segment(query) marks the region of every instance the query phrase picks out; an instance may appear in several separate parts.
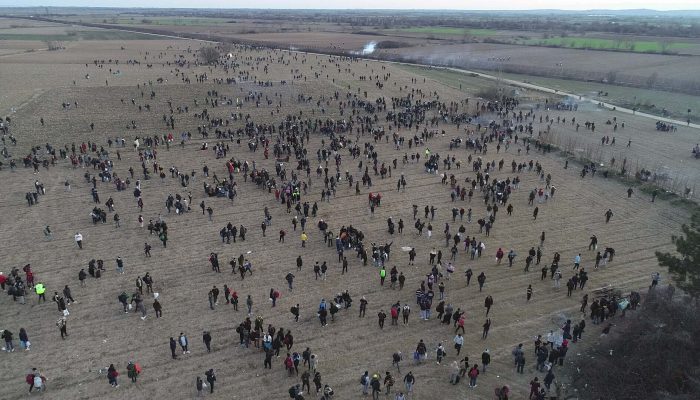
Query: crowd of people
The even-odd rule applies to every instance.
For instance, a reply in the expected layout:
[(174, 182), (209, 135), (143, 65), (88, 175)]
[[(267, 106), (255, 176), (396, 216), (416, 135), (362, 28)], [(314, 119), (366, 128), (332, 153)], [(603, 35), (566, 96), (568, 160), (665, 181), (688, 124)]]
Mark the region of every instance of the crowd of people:
[[(548, 115), (549, 109), (520, 104), (517, 99), (444, 101), (437, 92), (406, 85), (391, 97), (380, 96), (371, 102), (358, 91), (323, 93), (320, 99), (305, 94), (293, 99), (306, 110), (282, 117), (283, 97), (274, 88), (288, 84), (254, 79), (238, 63), (245, 57), (243, 49), (206, 70), (193, 60), (178, 65), (197, 75), (197, 84), (219, 88), (183, 107), (166, 100), (170, 113), (160, 123), (170, 131), (189, 123), (194, 111), (201, 140), (197, 145), (189, 131), (179, 138), (183, 153), (196, 147), (195, 157), (205, 160), (201, 172), (181, 166), (161, 164), (177, 135), (133, 136), (133, 155), (128, 152), (125, 138), (76, 144), (34, 146), (25, 159), (25, 167), (36, 174), (41, 164), (46, 168), (84, 168), (85, 185), (65, 183), (66, 190), (81, 189), (94, 225), (105, 224), (111, 213), (116, 236), (125, 225), (139, 226), (144, 258), (151, 258), (153, 235), (167, 252), (170, 230), (178, 229), (177, 219), (196, 219), (212, 224), (209, 240), (227, 245), (255, 242), (270, 246), (265, 233), (273, 227), (280, 232), (274, 243), (293, 249), (297, 270), (287, 269), (277, 284), (293, 294), (307, 289), (300, 281), (304, 265), (312, 264), (313, 282), (332, 280), (329, 264), (342, 266), (341, 273), (364, 277), (361, 285), (290, 306), (292, 329), (267, 323), (266, 308), (254, 302), (255, 291), (242, 292), (226, 281), (254, 279), (269, 266), (257, 265), (252, 252), (220, 261), (218, 251), (187, 250), (206, 255), (213, 274), (222, 274), (222, 286), (206, 287), (206, 301), (211, 312), (224, 305), (232, 311), (240, 350), (255, 354), (264, 369), (273, 369), (273, 360), (279, 358), (285, 375), (297, 381), (288, 390), (290, 398), (333, 398), (335, 391), (321, 373), (338, 366), (320, 364), (325, 349), (298, 348), (299, 337), (319, 334), (330, 324), (357, 324), (368, 330), (401, 327), (420, 333), (433, 324), (454, 338), (449, 344), (427, 335), (417, 343), (409, 362), (415, 367), (402, 374), (403, 353), (391, 353), (392, 364), (386, 371), (363, 371), (359, 380), (361, 394), (378, 399), (382, 391), (396, 400), (410, 399), (429, 358), (441, 365), (448, 361), (449, 375), (445, 380), (457, 385), (463, 377), (474, 390), (496, 356), (489, 330), (498, 325), (499, 301), (487, 284), (487, 277), (517, 270), (528, 276), (531, 267), (541, 268), (541, 282), (522, 286), (522, 301), (524, 305), (544, 292), (556, 292), (562, 300), (581, 292), (581, 310), (548, 334), (537, 336), (530, 351), (522, 343), (512, 350), (514, 374), (524, 374), (530, 353), (535, 375), (529, 385), (530, 399), (563, 398), (564, 385), (556, 376), (570, 348), (582, 340), (587, 318), (609, 332), (611, 319), (623, 305), (620, 295), (597, 296), (584, 291), (590, 274), (612, 266), (615, 249), (605, 245), (600, 252), (596, 235), (586, 250), (554, 249), (546, 240), (553, 232), (531, 232), (533, 246), (518, 249), (492, 239), (493, 234), (511, 229), (511, 216), (526, 213), (531, 222), (544, 215), (555, 200), (555, 182), (563, 173), (536, 161), (552, 149), (534, 134), (534, 124), (545, 130), (568, 119)], [(133, 285), (113, 290), (121, 311), (148, 320), (152, 308), (156, 320), (169, 313), (157, 287), (157, 270), (138, 272)], [(68, 323), (74, 324), (67, 306), (77, 303), (69, 286), (76, 278), (82, 292), (90, 290), (86, 280), (113, 276), (105, 267), (112, 260), (93, 259), (64, 281), (51, 298), (57, 307), (57, 335), (75, 347), (81, 343), (68, 334)], [(436, 202), (399, 210), (387, 220), (387, 232), (363, 232), (356, 222), (342, 224), (337, 196), (367, 195), (368, 215), (404, 200)], [(0, 276), (1, 287), (16, 302), (2, 307), (21, 307), (34, 290), (38, 302), (45, 302), (46, 286), (30, 264)], [(218, 211), (235, 207), (251, 193), (266, 199), (252, 231)], [(110, 365), (102, 371), (111, 387), (117, 388), (121, 369), (135, 385), (142, 371), (141, 363), (131, 360)], [(478, 317), (463, 292), (483, 293), (485, 313), (476, 335), (464, 328), (468, 317)], [(196, 351), (183, 331), (177, 336), (163, 337), (173, 360)], [(381, 290), (415, 290), (415, 296), (383, 305), (370, 289), (376, 276)], [(210, 369), (192, 379), (197, 396), (214, 391), (217, 375), (230, 372)], [(334, 57), (314, 60), (322, 69), (341, 64), (367, 72), (364, 60)], [(374, 63), (371, 75), (354, 77), (360, 81), (372, 80), (386, 86), (397, 82), (383, 66)], [(82, 252), (95, 255), (97, 245), (79, 231), (85, 222), (76, 217), (75, 247)], [(411, 194), (411, 176), (439, 184), (430, 198)], [(275, 59), (280, 65), (302, 56), (260, 49), (265, 56), (252, 63), (257, 68)], [(140, 107), (156, 101), (164, 90), (145, 83), (138, 87), (152, 95), (121, 103)], [(25, 376), (30, 391), (47, 389), (47, 378), (35, 368)], [(33, 191), (25, 193), (29, 207), (52, 194), (36, 179)], [(423, 245), (403, 247), (407, 259), (392, 251), (392, 238), (407, 237)], [(129, 262), (140, 249), (127, 256), (115, 255), (116, 274), (131, 274)], [(168, 187), (163, 208), (143, 204), (161, 187)], [(245, 110), (268, 106), (275, 122), (255, 119)], [(207, 353), (217, 350), (211, 328), (203, 327), (202, 342)], [(245, 82), (252, 89), (234, 100), (224, 88)], [(397, 193), (383, 198), (381, 189), (394, 171)], [(444, 141), (438, 127), (460, 130), (460, 141)], [(285, 290), (269, 288), (270, 309), (273, 313)], [(2, 332), (6, 352), (14, 352), (14, 328)], [(29, 352), (31, 345), (27, 329), (18, 326), (20, 347)], [(117, 204), (117, 192), (133, 189), (133, 204)], [(508, 384), (495, 387), (496, 398), (506, 400), (512, 390)], [(369, 305), (377, 312), (377, 324), (365, 322)], [(136, 221), (124, 221), (116, 211), (139, 215)], [(218, 107), (228, 107), (226, 118), (213, 117)], [(7, 117), (3, 133), (9, 136), (15, 127)], [(464, 349), (485, 348), (470, 360)], [(353, 297), (360, 298), (358, 318), (352, 311)], [(469, 123), (487, 115), (491, 124)], [(611, 208), (600, 217), (613, 224)], [(415, 231), (404, 230), (404, 221), (413, 221)], [(101, 206), (100, 193), (114, 193)], [(201, 215), (191, 208), (201, 197)], [(273, 169), (267, 161), (270, 151), (276, 156)], [(44, 231), (46, 240), (54, 240), (48, 225)], [(453, 205), (447, 212), (435, 206), (445, 203)], [(308, 315), (319, 324), (303, 325)], [(296, 82), (305, 83), (307, 75), (296, 75)], [(469, 284), (475, 274), (479, 292)], [(284, 240), (292, 231), (299, 240)], [(231, 72), (239, 78), (219, 79)], [(136, 173), (132, 163), (139, 163), (141, 174)], [(413, 324), (415, 318), (432, 324)], [(564, 278), (566, 293), (559, 285)], [(330, 116), (334, 107), (340, 115)]]

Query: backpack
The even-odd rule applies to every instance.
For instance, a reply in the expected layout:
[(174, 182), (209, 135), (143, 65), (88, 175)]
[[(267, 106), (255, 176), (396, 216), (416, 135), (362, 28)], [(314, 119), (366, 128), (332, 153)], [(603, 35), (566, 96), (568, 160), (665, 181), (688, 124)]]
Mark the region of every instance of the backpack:
[(360, 384), (363, 385), (365, 385), (367, 382), (367, 378), (369, 378), (365, 375), (362, 375), (360, 380)]
[(30, 385), (33, 385), (34, 379), (34, 375), (32, 374), (28, 374), (25, 379), (26, 383)]

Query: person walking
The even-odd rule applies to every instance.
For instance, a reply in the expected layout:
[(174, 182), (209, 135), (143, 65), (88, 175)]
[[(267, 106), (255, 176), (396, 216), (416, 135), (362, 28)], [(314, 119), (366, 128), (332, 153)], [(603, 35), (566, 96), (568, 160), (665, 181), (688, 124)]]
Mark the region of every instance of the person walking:
[(416, 381), (414, 376), (410, 370), (407, 375), (405, 375), (403, 380), (404, 382), (407, 395), (411, 395), (413, 392), (413, 388), (415, 384)]
[(119, 387), (118, 383), (117, 378), (119, 374), (114, 365), (115, 364), (110, 364), (110, 365), (107, 372), (108, 381), (113, 388), (117, 388)]
[(491, 321), (488, 317), (483, 325), (482, 339), (486, 339), (488, 335), (489, 329), (490, 331)]
[(490, 363), (491, 362), (491, 358), (490, 353), (488, 349), (484, 349), (486, 350), (482, 353), (481, 359), (482, 357), (482, 373), (486, 373), (487, 369), (487, 367)]
[(209, 384), (210, 389), (210, 393), (214, 393), (214, 382), (216, 382), (216, 377), (213, 369), (210, 369), (206, 372), (205, 373), (206, 379)]
[(208, 353), (212, 352), (211, 351), (211, 343), (212, 339), (211, 335), (209, 331), (204, 331), (203, 334), (203, 341), (206, 347)]
[(381, 384), (379, 380), (379, 376), (378, 374), (374, 374), (370, 382), (370, 385), (372, 389), (372, 399), (375, 400), (379, 400), (379, 395), (381, 392)]
[(251, 295), (248, 295), (246, 301), (246, 303), (248, 311), (248, 315), (251, 315), (252, 313), (253, 301)]

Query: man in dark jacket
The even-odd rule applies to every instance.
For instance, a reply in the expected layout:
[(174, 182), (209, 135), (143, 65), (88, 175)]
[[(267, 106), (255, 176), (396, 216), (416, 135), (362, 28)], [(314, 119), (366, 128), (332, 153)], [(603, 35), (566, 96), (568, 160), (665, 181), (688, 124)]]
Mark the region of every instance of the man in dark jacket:
[(170, 347), (172, 359), (177, 359), (177, 356), (175, 352), (177, 347), (177, 343), (175, 339), (172, 337), (170, 337), (169, 345)]
[(216, 377), (213, 369), (210, 369), (205, 373), (207, 382), (209, 383), (210, 389), (210, 393), (213, 393), (214, 391), (214, 382), (216, 381)]

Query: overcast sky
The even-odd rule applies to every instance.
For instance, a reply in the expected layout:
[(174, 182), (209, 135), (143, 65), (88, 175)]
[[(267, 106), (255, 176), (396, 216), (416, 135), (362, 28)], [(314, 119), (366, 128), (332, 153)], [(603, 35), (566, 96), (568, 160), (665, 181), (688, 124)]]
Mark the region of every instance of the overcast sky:
[(285, 0), (259, 0), (253, 1), (231, 0), (201, 0), (197, 1), (181, 0), (153, 0), (149, 1), (137, 0), (0, 0), (0, 6), (68, 6), (91, 7), (152, 7), (175, 8), (266, 8), (287, 9), (291, 8), (302, 9), (448, 9), (471, 10), (510, 10), (543, 9), (583, 10), (596, 9), (638, 9), (643, 8), (661, 10), (700, 10), (700, 1), (696, 0), (590, 0), (583, 2), (576, 2), (556, 0), (492, 0), (487, 2), (462, 0), (300, 0), (293, 1)]

